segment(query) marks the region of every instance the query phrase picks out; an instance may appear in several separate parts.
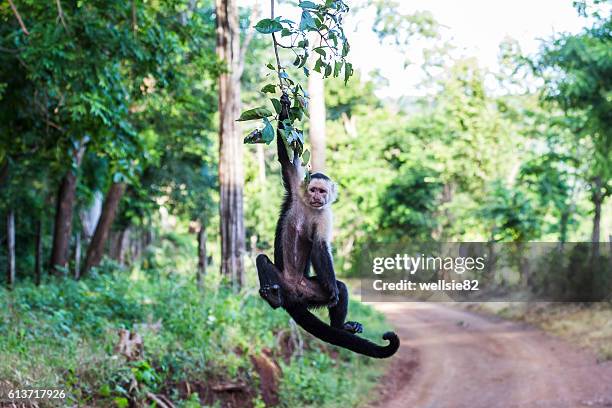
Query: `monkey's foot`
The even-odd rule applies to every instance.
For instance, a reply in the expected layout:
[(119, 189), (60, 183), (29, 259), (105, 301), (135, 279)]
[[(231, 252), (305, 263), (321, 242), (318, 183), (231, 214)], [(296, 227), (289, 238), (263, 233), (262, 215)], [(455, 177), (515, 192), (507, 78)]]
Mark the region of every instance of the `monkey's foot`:
[(337, 293), (331, 295), (326, 306), (330, 308), (336, 306), (339, 300), (339, 297)]
[(344, 323), (343, 328), (344, 330), (354, 334), (363, 332), (363, 327), (361, 323), (353, 321), (348, 321)]
[(283, 301), (282, 298), (281, 290), (280, 286), (276, 284), (270, 285), (262, 285), (259, 291), (261, 297), (267, 301), (273, 309), (275, 309), (282, 306)]
[(327, 303), (327, 307), (331, 308), (332, 307), (336, 306), (339, 300), (339, 291), (336, 285), (332, 285), (334, 286), (324, 286), (324, 290), (331, 294)]
[(273, 309), (275, 309), (282, 306), (283, 302), (282, 293), (277, 269), (276, 268), (266, 255), (261, 254), (257, 257), (256, 262), (260, 286), (259, 292), (261, 297), (267, 301)]
[(363, 327), (361, 323), (352, 321), (348, 321), (344, 323), (343, 328), (344, 330), (354, 334), (363, 332)]

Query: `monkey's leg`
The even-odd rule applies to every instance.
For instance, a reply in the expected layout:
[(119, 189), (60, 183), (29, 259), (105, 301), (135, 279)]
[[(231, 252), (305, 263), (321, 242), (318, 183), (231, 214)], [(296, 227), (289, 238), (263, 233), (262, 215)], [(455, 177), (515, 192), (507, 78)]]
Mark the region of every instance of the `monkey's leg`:
[(261, 297), (268, 302), (273, 309), (283, 306), (283, 301), (282, 290), (280, 284), (280, 279), (278, 270), (266, 255), (260, 254), (256, 259), (256, 263), (260, 284), (260, 288), (259, 292)]
[(297, 277), (287, 277), (282, 274), (266, 255), (261, 254), (257, 257), (256, 262), (260, 284), (260, 296), (263, 298), (275, 309), (282, 306), (286, 307), (291, 304), (295, 304), (324, 306), (328, 304), (329, 300), (328, 294), (322, 287), (316, 277), (309, 278)]
[(338, 289), (338, 301), (335, 306), (328, 308), (330, 319), (330, 325), (333, 327), (340, 328), (352, 333), (360, 333), (363, 331), (363, 327), (360, 323), (352, 321), (345, 322), (348, 310), (348, 290), (345, 284), (341, 281), (337, 280), (336, 282)]

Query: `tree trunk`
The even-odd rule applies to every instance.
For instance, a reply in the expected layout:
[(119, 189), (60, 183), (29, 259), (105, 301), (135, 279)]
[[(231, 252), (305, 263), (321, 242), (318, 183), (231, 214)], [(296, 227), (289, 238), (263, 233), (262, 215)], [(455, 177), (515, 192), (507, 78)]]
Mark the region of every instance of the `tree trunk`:
[(0, 167), (0, 187), (3, 186), (8, 177), (9, 166), (9, 162), (8, 158), (5, 158), (5, 159), (1, 166)]
[[(54, 228), (54, 232), (51, 257), (51, 272), (59, 273), (57, 266), (64, 268), (66, 267), (68, 260), (69, 244), (72, 228), (73, 208), (75, 199), (77, 180), (77, 176), (71, 167), (65, 175), (62, 180), (58, 194)], [(77, 169), (80, 166), (85, 149), (86, 139), (80, 141), (80, 147), (73, 153), (73, 160)]]
[(126, 265), (126, 258), (128, 254), (132, 237), (131, 231), (129, 227), (127, 227), (120, 231), (118, 240), (117, 245), (117, 258), (116, 258), (121, 265)]
[(559, 233), (559, 248), (562, 253), (565, 245), (567, 241), (568, 230), (569, 218), (570, 214), (568, 210), (563, 210), (561, 214), (560, 220)]
[(66, 267), (68, 260), (69, 244), (72, 226), (73, 205), (74, 205), (76, 189), (76, 176), (70, 169), (67, 174), (63, 177), (60, 187), (57, 199), (57, 204), (55, 218), (54, 234), (52, 247), (51, 262), (51, 270), (56, 273), (60, 273), (58, 267)]
[(98, 266), (102, 258), (105, 243), (114, 220), (118, 206), (123, 195), (126, 187), (124, 183), (113, 183), (110, 188), (105, 199), (101, 215), (95, 231), (87, 251), (86, 259), (83, 270), (83, 275), (87, 273), (93, 266)]
[(37, 286), (41, 283), (42, 270), (42, 266), (43, 246), (42, 247), (43, 223), (42, 218), (38, 218), (36, 229), (35, 248), (35, 282)]
[(309, 135), (312, 154), (311, 155), (311, 167), (314, 172), (325, 172), (326, 138), (326, 113), (324, 95), (324, 86), (322, 74), (312, 70), (309, 76), (308, 83), (310, 127)]
[[(436, 211), (434, 215), (434, 219), (441, 220), (432, 232), (432, 238), (441, 242), (446, 242), (448, 234), (448, 229), (452, 226), (453, 222), (452, 214), (448, 208), (442, 211)], [(454, 182), (448, 181), (443, 186), (439, 207), (451, 202), (453, 198), (455, 189)]]
[(591, 240), (593, 247), (592, 255), (592, 259), (595, 260), (599, 255), (600, 228), (601, 216), (601, 210), (603, 198), (602, 189), (602, 181), (601, 177), (597, 176), (594, 181), (592, 196), (592, 200), (594, 207), (594, 214), (593, 221), (592, 236)]
[(207, 260), (206, 253), (206, 247), (207, 237), (206, 228), (203, 222), (197, 234), (198, 244), (198, 263), (196, 280), (198, 289), (201, 290), (203, 289), (203, 280), (206, 273)]
[(81, 250), (81, 235), (78, 231), (75, 235), (75, 243), (74, 264), (74, 277), (77, 281), (80, 277), (80, 272)]
[(225, 61), (229, 71), (219, 76), (219, 101), (220, 123), (219, 132), (220, 146), (219, 167), (220, 205), (221, 269), (221, 273), (229, 277), (235, 289), (243, 285), (244, 273), (245, 233), (243, 219), (243, 187), (244, 181), (242, 140), (236, 120), (239, 116), (240, 106), (240, 79), (241, 73), (240, 64), (241, 54), (239, 44), (239, 32), (236, 0), (216, 0), (217, 29), (217, 54), (220, 60)]
[(524, 289), (530, 289), (531, 281), (531, 271), (529, 258), (530, 258), (526, 252), (525, 242), (516, 242), (516, 252), (518, 259), (519, 271), (522, 287)]
[(7, 217), (7, 231), (7, 253), (8, 257), (7, 262), (7, 287), (12, 288), (15, 283), (15, 233), (14, 210), (10, 208)]

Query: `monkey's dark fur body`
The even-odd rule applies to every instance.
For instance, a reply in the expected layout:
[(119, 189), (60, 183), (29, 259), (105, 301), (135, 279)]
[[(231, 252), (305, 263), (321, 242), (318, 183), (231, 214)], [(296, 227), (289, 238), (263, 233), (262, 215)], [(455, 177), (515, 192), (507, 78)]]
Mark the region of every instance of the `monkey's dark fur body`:
[[(348, 309), (348, 290), (343, 282), (336, 280), (329, 244), (331, 228), (331, 211), (324, 205), (312, 208), (302, 202), (301, 192), (303, 177), (299, 172), (302, 168), (300, 159), (296, 153), (291, 161), (280, 132), (277, 137), (278, 154), (282, 169), (283, 183), (286, 191), (276, 229), (274, 255), (275, 262), (273, 264), (266, 255), (259, 255), (256, 261), (260, 283), (260, 295), (275, 309), (282, 306), (296, 322), (309, 333), (324, 341), (370, 357), (381, 358), (391, 357), (399, 347), (399, 339), (395, 333), (387, 332), (382, 337), (390, 343), (383, 347), (353, 334), (362, 332), (362, 325), (356, 322), (345, 322)], [(328, 306), (331, 324), (324, 323), (307, 309)], [(283, 129), (282, 121), (287, 118), (290, 102), (286, 94), (282, 96), (281, 101), (282, 108), (279, 117), (279, 128)], [(323, 174), (315, 173), (310, 177), (333, 187), (331, 180)], [(317, 276), (309, 276), (311, 263)], [(336, 192), (329, 191), (330, 196)]]

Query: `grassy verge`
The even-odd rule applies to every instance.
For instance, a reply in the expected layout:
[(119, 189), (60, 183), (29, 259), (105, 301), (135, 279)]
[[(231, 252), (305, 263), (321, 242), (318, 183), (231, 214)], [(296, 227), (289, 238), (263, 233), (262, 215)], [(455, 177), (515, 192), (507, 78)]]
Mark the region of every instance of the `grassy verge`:
[(565, 339), (574, 344), (594, 351), (601, 361), (612, 360), (612, 304), (603, 302), (590, 304), (572, 303), (540, 303), (528, 304), (516, 302), (495, 302), (470, 305), (470, 308), (489, 313), (493, 313), (503, 318), (522, 321), (532, 324), (550, 333)]
[[(108, 407), (151, 404), (155, 395), (169, 398), (176, 406), (263, 406), (259, 375), (254, 366), (253, 357), (264, 356), (278, 368), (280, 373), (274, 391), (280, 400), (280, 406), (297, 407), (355, 406), (362, 403), (384, 369), (384, 364), (325, 344), (300, 331), (291, 328), (288, 317), (283, 310), (272, 311), (257, 295), (253, 285), (236, 297), (213, 272), (207, 276), (205, 293), (198, 292), (192, 279), (167, 269), (123, 270), (112, 264), (106, 264), (93, 276), (78, 282), (68, 279), (50, 279), (39, 287), (23, 282), (13, 291), (0, 290), (0, 381), (18, 387), (59, 387), (68, 390), (70, 404)], [(115, 350), (118, 340), (118, 329), (137, 331), (143, 337), (144, 349), (142, 358), (130, 362)], [(383, 318), (371, 309), (358, 303), (351, 303), (351, 318), (363, 322), (368, 332), (376, 336), (385, 330)]]

